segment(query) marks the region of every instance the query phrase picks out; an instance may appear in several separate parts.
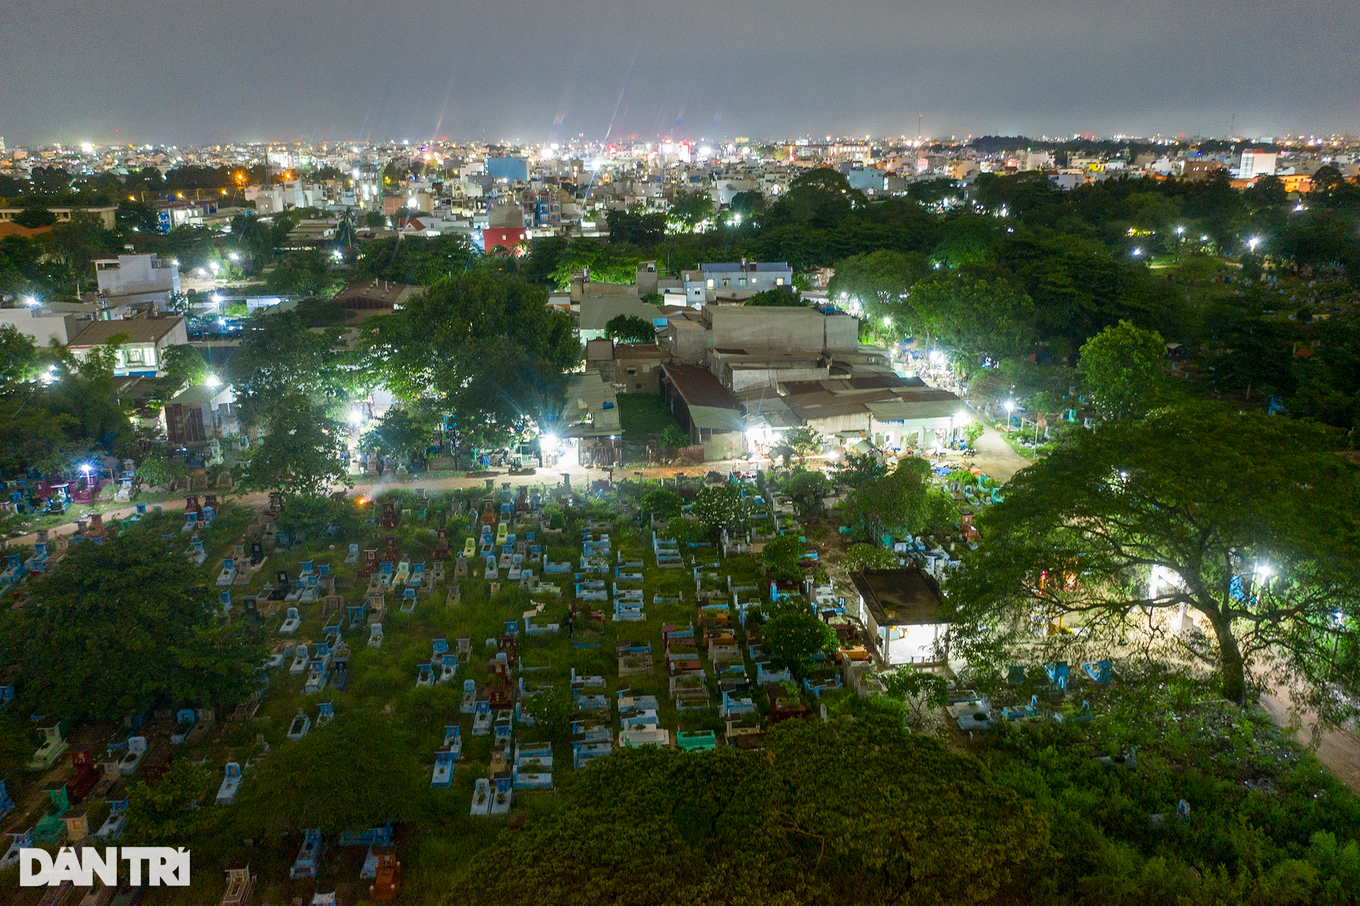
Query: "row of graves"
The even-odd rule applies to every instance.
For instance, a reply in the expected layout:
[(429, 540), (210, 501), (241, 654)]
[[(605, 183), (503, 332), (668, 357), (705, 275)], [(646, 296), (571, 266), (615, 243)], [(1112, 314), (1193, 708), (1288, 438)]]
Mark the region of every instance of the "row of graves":
[[(0, 859), (0, 870), (17, 864), (22, 849), (35, 847), (115, 845), (121, 839), (128, 817), (128, 783), (134, 778), (154, 785), (178, 758), (188, 757), (199, 764), (204, 758), (186, 754), (206, 741), (217, 727), (216, 713), (208, 707), (161, 707), (126, 716), (112, 732), (32, 715), (41, 742), (24, 768), (41, 779), (43, 796), (28, 808), (18, 805), (0, 777), (0, 818), (9, 840)], [(163, 540), (182, 546), (186, 569), (203, 568), (211, 551), (219, 551), (229, 544), (218, 515), (229, 510), (212, 494), (186, 497), (185, 514), (170, 519), (159, 505), (137, 504), (133, 513), (119, 520), (106, 522), (100, 513), (80, 520), (73, 535), (59, 535), (40, 530), (30, 555), (7, 554), (4, 590), (13, 590), (22, 582), (46, 576), (77, 544), (101, 544), (147, 519)], [(96, 887), (87, 893), (82, 904), (132, 903), (138, 890)], [(14, 685), (0, 686), (0, 709), (11, 707), (15, 699)], [(74, 893), (68, 883), (48, 893), (53, 902), (63, 902)], [(231, 783), (223, 783), (228, 800), (233, 796)], [(239, 518), (225, 521), (239, 525)]]
[[(759, 545), (800, 527), (747, 480), (740, 487), (753, 519), (750, 534), (713, 543), (677, 543), (638, 523), (638, 508), (611, 500), (608, 489), (512, 488), (440, 496), (404, 493), (374, 502), (359, 537), (343, 537), (333, 525), (308, 538), (282, 531), (284, 500), (276, 497), (235, 540), (203, 544), (218, 517), (215, 499), (193, 500), (180, 529), (187, 562), (214, 580), (224, 618), (254, 622), (273, 640), (250, 699), (225, 718), (255, 744), (230, 748), (213, 730), (216, 716), (188, 707), (148, 717), (109, 745), (103, 779), (162, 770), (172, 757), (213, 757), (223, 770), (211, 807), (231, 809), (262, 758), (321, 733), (345, 710), (375, 707), (362, 693), (365, 677), (395, 677), (410, 711), (435, 715), (441, 732), (418, 743), (416, 755), (428, 765), (431, 795), (464, 801), (466, 821), (523, 820), (549, 798), (562, 772), (578, 770), (623, 748), (652, 745), (698, 752), (724, 745), (758, 749), (767, 726), (788, 719), (814, 717), (828, 699), (861, 691), (847, 667), (859, 663), (858, 633), (830, 588), (771, 588), (756, 563)], [(396, 898), (402, 880), (391, 825), (325, 838), (318, 828), (300, 828), (299, 848), (287, 872), (258, 878), (244, 862), (228, 868), (222, 903), (243, 905), (264, 891), (319, 883), (335, 874), (326, 852), (362, 848), (359, 879), (373, 902)], [(820, 614), (844, 639), (842, 650), (797, 686), (788, 672), (775, 669), (760, 645), (761, 604), (772, 595), (793, 596)], [(67, 830), (65, 818), (80, 802), (68, 792), (66, 806), (53, 801), (52, 817), (27, 840), (83, 840), (84, 829)], [(98, 816), (100, 839), (117, 839), (117, 792), (110, 783)], [(40, 754), (50, 767), (65, 754), (59, 725)], [(556, 701), (566, 701), (567, 720), (552, 717)]]

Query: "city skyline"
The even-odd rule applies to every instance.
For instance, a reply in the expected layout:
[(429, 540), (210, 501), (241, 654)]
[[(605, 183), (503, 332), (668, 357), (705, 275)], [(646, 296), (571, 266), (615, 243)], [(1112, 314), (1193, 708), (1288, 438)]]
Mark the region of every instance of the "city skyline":
[(224, 9), (193, 0), (164, 11), (142, 6), (111, 19), (84, 2), (65, 0), (34, 14), (11, 15), (0, 47), (12, 65), (0, 98), (0, 132), (9, 143), (200, 144), (234, 141), (425, 140), (443, 137), (554, 141), (577, 137), (711, 139), (734, 136), (915, 134), (919, 113), (925, 135), (1039, 134), (1276, 136), (1360, 131), (1360, 113), (1350, 99), (1358, 63), (1344, 44), (1358, 15), (1350, 4), (1315, 2), (1304, 14), (1276, 0), (1190, 11), (1160, 2), (1125, 5), (1052, 2), (1004, 4), (963, 19), (951, 10), (862, 2), (830, 11), (810, 3), (750, 4), (734, 10), (703, 0), (676, 13), (656, 3), (626, 6), (605, 0), (588, 9), (568, 12), (527, 1), (492, 8), (480, 0), (454, 10), (423, 0), (411, 0), (397, 18), (359, 0), (298, 11), (249, 2)]

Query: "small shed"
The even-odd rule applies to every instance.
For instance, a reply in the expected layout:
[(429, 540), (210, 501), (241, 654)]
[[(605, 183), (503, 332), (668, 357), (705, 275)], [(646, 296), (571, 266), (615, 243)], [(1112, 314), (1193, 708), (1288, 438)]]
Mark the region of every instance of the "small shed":
[(937, 645), (948, 626), (941, 615), (941, 595), (939, 585), (933, 577), (916, 567), (861, 571), (852, 576), (858, 595), (858, 615), (874, 640), (877, 660), (884, 666), (939, 664), (944, 660), (937, 651)]

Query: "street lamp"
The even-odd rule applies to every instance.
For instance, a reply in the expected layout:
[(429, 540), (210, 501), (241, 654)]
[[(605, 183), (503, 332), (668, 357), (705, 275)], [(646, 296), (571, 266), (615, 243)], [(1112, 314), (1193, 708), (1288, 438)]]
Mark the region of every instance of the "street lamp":
[(87, 464), (82, 464), (81, 469), (85, 476), (87, 483), (87, 489), (92, 489), (91, 466)]
[(1260, 238), (1254, 236), (1249, 239), (1247, 243), (1250, 251), (1254, 252), (1256, 248), (1260, 241)]
[(215, 389), (221, 385), (221, 380), (215, 374), (209, 374), (204, 381), (205, 386)]
[(1010, 417), (1014, 410), (1015, 404), (1013, 400), (1009, 400), (1004, 403), (1004, 408), (1007, 414), (1007, 423), (1006, 425), (1008, 435), (1011, 428)]
[(35, 307), (39, 305), (39, 301), (36, 297), (29, 295), (24, 298), (24, 304), (31, 307)]

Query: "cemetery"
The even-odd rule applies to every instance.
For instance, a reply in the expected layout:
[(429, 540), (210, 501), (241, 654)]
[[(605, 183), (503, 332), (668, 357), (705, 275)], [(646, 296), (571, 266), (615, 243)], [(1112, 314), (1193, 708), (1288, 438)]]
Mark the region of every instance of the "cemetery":
[[(989, 758), (994, 741), (1020, 736), (1025, 747), (1056, 733), (1089, 764), (1143, 764), (1143, 748), (1111, 749), (1105, 719), (1129, 705), (1126, 671), (1109, 657), (1018, 666), (996, 682), (974, 675), (965, 687), (945, 657), (926, 656), (910, 627), (926, 626), (933, 640), (941, 631), (936, 609), (920, 619), (892, 619), (895, 599), (937, 587), (971, 542), (967, 518), (947, 530), (881, 540), (879, 548), (896, 562), (867, 583), (837, 568), (842, 539), (818, 512), (790, 506), (767, 474), (671, 480), (666, 487), (683, 503), (665, 518), (643, 505), (656, 483), (603, 482), (587, 491), (560, 486), (481, 488), (433, 494), (397, 490), (374, 502), (338, 501), (333, 521), (284, 531), (280, 509), (256, 513), (218, 500), (191, 520), (150, 513), (126, 531), (176, 535), (186, 569), (200, 574), (222, 623), (252, 632), (260, 647), (252, 693), (225, 721), (202, 702), (172, 702), (129, 718), (96, 749), (108, 756), (97, 769), (85, 750), (39, 812), (0, 805), (7, 832), (51, 845), (68, 838), (66, 817), (77, 805), (98, 839), (115, 840), (137, 813), (126, 786), (198, 770), (199, 806), (219, 828), (283, 796), (280, 813), (304, 815), (250, 849), (195, 854), (195, 869), (224, 878), (210, 901), (241, 904), (335, 895), (336, 901), (423, 901), (447, 876), (436, 854), (489, 852), (497, 831), (555, 813), (561, 792), (579, 788), (578, 776), (648, 757), (727, 758), (759, 750), (905, 697), (892, 686), (903, 651), (910, 675), (939, 678), (939, 700), (923, 695), (932, 731), (956, 749)], [(398, 758), (415, 776), (390, 814), (373, 812), (386, 779), (348, 756), (349, 742), (380, 727), (399, 741)], [(72, 727), (57, 721), (35, 729), (29, 771), (51, 772), (69, 751)], [(333, 823), (311, 803), (330, 784), (355, 785), (361, 825)], [(267, 789), (272, 764), (289, 760), (291, 749), (332, 767), (292, 789)], [(705, 486), (730, 496), (736, 510), (719, 532), (709, 536), (696, 513)], [(810, 620), (818, 640), (799, 655), (790, 655), (781, 620)], [(957, 479), (940, 473), (931, 479), (944, 495)], [(772, 552), (793, 550), (791, 568)], [(98, 728), (85, 724), (76, 746)], [(1003, 756), (996, 770), (1015, 769)]]

